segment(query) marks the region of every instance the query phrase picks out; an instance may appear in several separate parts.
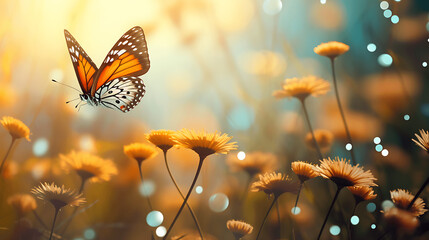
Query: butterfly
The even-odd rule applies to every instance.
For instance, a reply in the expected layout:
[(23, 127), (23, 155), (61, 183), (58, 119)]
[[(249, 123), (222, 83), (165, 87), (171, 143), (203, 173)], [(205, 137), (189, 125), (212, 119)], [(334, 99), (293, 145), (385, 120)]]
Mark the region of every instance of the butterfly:
[(102, 63), (99, 69), (71, 34), (66, 30), (64, 30), (67, 46), (76, 75), (82, 92), (79, 96), (80, 100), (92, 106), (97, 106), (101, 105), (113, 109), (117, 109), (123, 112), (127, 112), (134, 108), (141, 100), (145, 93), (145, 86), (143, 82), (139, 77), (147, 72), (150, 68), (150, 64), (147, 45), (142, 27), (136, 26), (127, 31), (115, 44)]

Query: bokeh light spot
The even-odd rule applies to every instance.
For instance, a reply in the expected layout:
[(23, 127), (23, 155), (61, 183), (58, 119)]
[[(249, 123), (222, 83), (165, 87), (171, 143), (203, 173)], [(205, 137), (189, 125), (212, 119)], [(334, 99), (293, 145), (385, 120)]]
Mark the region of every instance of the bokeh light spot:
[(164, 237), (167, 232), (167, 229), (163, 226), (159, 226), (156, 230), (156, 235), (159, 237)]
[(155, 185), (153, 181), (150, 180), (146, 180), (142, 182), (139, 187), (139, 192), (141, 195), (146, 197), (150, 196), (154, 193), (155, 189)]
[(373, 43), (369, 43), (367, 46), (367, 50), (370, 52), (375, 52), (377, 48), (375, 44)]
[(345, 147), (347, 151), (348, 149), (348, 151), (352, 150), (352, 146), (353, 147), (351, 143), (347, 143)]
[(201, 194), (203, 191), (203, 187), (201, 186), (197, 186), (195, 190), (197, 194)]
[(378, 62), (381, 66), (386, 67), (390, 67), (393, 62), (393, 58), (388, 54), (381, 54), (378, 58)]
[(265, 13), (269, 15), (275, 15), (279, 13), (282, 9), (282, 4), (281, 0), (265, 0), (263, 4), (263, 8)]
[(387, 149), (383, 149), (381, 153), (383, 157), (384, 155), (385, 157), (388, 156), (389, 152)]
[(152, 211), (147, 215), (146, 220), (147, 224), (152, 227), (156, 227), (163, 223), (164, 218), (163, 215), (160, 211), (155, 211), (157, 210), (153, 211)]
[(377, 152), (381, 152), (383, 150), (383, 146), (380, 144), (379, 144), (375, 146), (375, 149)]
[(360, 220), (358, 216), (355, 215), (351, 217), (350, 221), (352, 225), (357, 225), (358, 224)]
[(410, 116), (407, 114), (404, 115), (404, 120), (408, 121), (409, 119), (410, 121)]
[(326, 4), (326, 0), (320, 0), (321, 5), (322, 4)]
[(380, 4), (380, 8), (383, 10), (385, 10), (389, 8), (389, 3), (386, 1), (382, 1)]
[(393, 15), (391, 18), (391, 22), (394, 24), (397, 24), (399, 21), (399, 17), (397, 15)]
[(298, 206), (296, 207), (294, 207), (291, 209), (291, 213), (295, 215), (296, 215), (300, 214), (301, 210)]
[(241, 151), (239, 153), (238, 151), (237, 158), (240, 160), (244, 160), (246, 156), (245, 152)]
[(94, 239), (96, 235), (96, 232), (91, 228), (89, 228), (85, 230), (84, 233), (84, 237), (87, 239)]
[(375, 137), (373, 140), (374, 144), (380, 144), (381, 142), (381, 138), (379, 137)]
[(34, 142), (33, 149), (33, 154), (38, 157), (40, 157), (46, 154), (49, 149), (49, 143), (47, 139), (45, 138), (39, 138)]
[(339, 235), (341, 231), (340, 227), (336, 225), (332, 225), (329, 230), (331, 234), (335, 236)]
[(383, 14), (385, 18), (390, 18), (392, 15), (392, 11), (388, 9), (384, 11)]
[(425, 67), (429, 66), (428, 65), (428, 63), (426, 62), (422, 62), (422, 66)]
[(209, 199), (209, 207), (212, 211), (217, 212), (222, 212), (227, 209), (227, 208), (229, 205), (229, 200), (227, 196), (225, 194), (221, 193), (215, 193), (217, 194), (213, 194)]
[(386, 211), (393, 207), (394, 207), (394, 203), (393, 202), (389, 200), (384, 200), (386, 201), (383, 201), (381, 205), (383, 210)]
[(372, 224), (371, 227), (371, 229), (376, 229), (376, 224)]
[(367, 204), (366, 208), (368, 212), (374, 212), (376, 209), (376, 204), (372, 202), (371, 202)]

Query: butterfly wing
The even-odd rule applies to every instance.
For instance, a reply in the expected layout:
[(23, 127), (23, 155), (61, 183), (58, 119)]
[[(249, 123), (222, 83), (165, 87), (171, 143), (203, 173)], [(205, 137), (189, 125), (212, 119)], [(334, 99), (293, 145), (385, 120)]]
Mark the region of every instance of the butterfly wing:
[(142, 27), (136, 26), (125, 33), (116, 43), (112, 49), (111, 49), (100, 67), (100, 71), (98, 71), (91, 89), (91, 95), (94, 96), (96, 91), (105, 84), (115, 79), (127, 77), (136, 77), (144, 74), (150, 69), (150, 62), (144, 33)]
[(79, 44), (70, 33), (66, 30), (64, 30), (65, 37), (68, 49), (76, 75), (83, 93), (89, 93), (93, 84), (95, 76), (98, 70), (94, 63)]
[(103, 105), (108, 108), (117, 109), (123, 112), (127, 112), (132, 109), (138, 104), (145, 93), (145, 86), (143, 82), (144, 81), (137, 77), (119, 77), (102, 85), (95, 93), (95, 98)]

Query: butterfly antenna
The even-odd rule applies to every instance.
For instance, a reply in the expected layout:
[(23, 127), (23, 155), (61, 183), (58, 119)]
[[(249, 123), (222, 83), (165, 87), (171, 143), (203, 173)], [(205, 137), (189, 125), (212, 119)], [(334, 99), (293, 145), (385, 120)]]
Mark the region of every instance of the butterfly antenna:
[(82, 100), (74, 106), (76, 107), (74, 108), (78, 108), (78, 107), (82, 101)]
[(67, 104), (73, 101), (79, 100), (81, 98), (75, 98), (77, 99), (73, 99), (66, 102), (66, 104)]
[(76, 88), (73, 87), (63, 83), (59, 82), (56, 80), (52, 79), (52, 81), (59, 84), (73, 89), (79, 92), (80, 93), (82, 92)]

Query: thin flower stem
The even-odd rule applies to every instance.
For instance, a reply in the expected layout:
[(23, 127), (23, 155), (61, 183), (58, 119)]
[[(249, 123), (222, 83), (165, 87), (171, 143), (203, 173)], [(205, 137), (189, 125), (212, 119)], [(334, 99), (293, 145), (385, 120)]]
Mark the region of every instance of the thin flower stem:
[(303, 110), (307, 124), (309, 128), (310, 132), (312, 136), (313, 142), (314, 144), (320, 159), (320, 160), (323, 159), (323, 155), (317, 142), (315, 137), (313, 129), (310, 122), (308, 112), (305, 104), (305, 100), (304, 99), (300, 99), (301, 105), (302, 103)]
[(349, 130), (345, 116), (341, 103), (337, 85), (336, 77), (335, 72), (334, 62), (334, 58), (331, 58), (331, 65), (333, 80), (335, 93), (338, 107), (342, 118), (343, 124), (344, 125), (347, 137), (347, 140), (352, 146), (351, 150), (350, 148), (351, 158), (353, 165), (356, 165), (355, 155), (353, 150), (354, 146), (352, 140), (351, 134), (350, 134)]
[[(67, 230), (72, 221), (76, 215), (76, 213), (79, 207), (77, 206), (75, 206), (70, 219), (65, 224), (65, 226), (62, 232), (61, 231), (61, 235), (65, 235), (64, 234)], [(80, 195), (83, 191), (85, 183), (88, 178), (85, 178), (81, 177), (81, 183), (78, 194), (79, 193)], [(60, 225), (59, 228), (61, 225), (60, 223)]]
[[(142, 171), (141, 164), (142, 163), (138, 162), (139, 173), (140, 175), (142, 185), (144, 182)], [(151, 212), (153, 209), (149, 196), (145, 196), (146, 199), (150, 210)]]
[(59, 210), (59, 208), (56, 208), (55, 211), (55, 213), (51, 229), (49, 240), (53, 239), (52, 238), (53, 233), (56, 220)]
[(278, 226), (280, 227), (281, 222), (280, 215), (279, 204), (277, 200), (276, 205), (276, 210), (277, 214)]
[[(167, 159), (167, 151), (164, 151), (164, 158), (166, 167), (169, 175), (177, 190), (181, 196), (184, 201), (185, 198), (179, 187), (172, 174), (169, 167)], [(187, 202), (186, 205), (194, 221), (200, 236), (202, 240), (204, 239), (201, 228), (194, 212), (190, 205)]]
[(2, 173), (2, 171), (7, 158), (8, 158), (8, 154), (9, 155), (13, 145), (16, 139), (13, 137), (12, 136), (12, 140), (6, 153), (4, 157), (0, 166), (0, 176)]
[(44, 228), (47, 230), (49, 229), (40, 217), (34, 209), (33, 212), (33, 213), (36, 219), (43, 227)]
[[(303, 185), (303, 181), (302, 183), (301, 181), (299, 187), (296, 200), (294, 206), (293, 211), (293, 215), (296, 215), (296, 210), (299, 199), (300, 193)], [(295, 240), (295, 226), (293, 218), (292, 220), (292, 235), (294, 240)]]
[(258, 240), (260, 235), (262, 231), (262, 229), (270, 212), (272, 208), (276, 202), (278, 197), (276, 196), (275, 196), (272, 203), (271, 204), (266, 214), (260, 227), (257, 235), (256, 240)]
[[(352, 240), (352, 228), (350, 219), (346, 220), (347, 222), (348, 230), (348, 234), (349, 240)], [(358, 204), (356, 203), (355, 202), (354, 206), (351, 216), (353, 217), (354, 215)]]
[(417, 193), (414, 197), (410, 203), (407, 208), (407, 210), (411, 209), (411, 208), (422, 192), (425, 188), (429, 182), (429, 176), (424, 183), (420, 188)]
[(166, 234), (163, 239), (164, 240), (166, 240), (173, 227), (179, 216), (191, 194), (196, 183), (199, 175), (201, 171), (203, 163), (205, 158), (204, 158), (200, 156), (200, 158), (197, 170), (194, 178), (192, 183), (184, 200), (179, 210), (173, 220), (173, 221), (169, 227)]
[(327, 213), (322, 226), (318, 235), (318, 236), (317, 240), (319, 240), (323, 232), (323, 230), (327, 222), (329, 215), (333, 208), (334, 204), (337, 199), (340, 192), (342, 188), (337, 187), (337, 190)]

